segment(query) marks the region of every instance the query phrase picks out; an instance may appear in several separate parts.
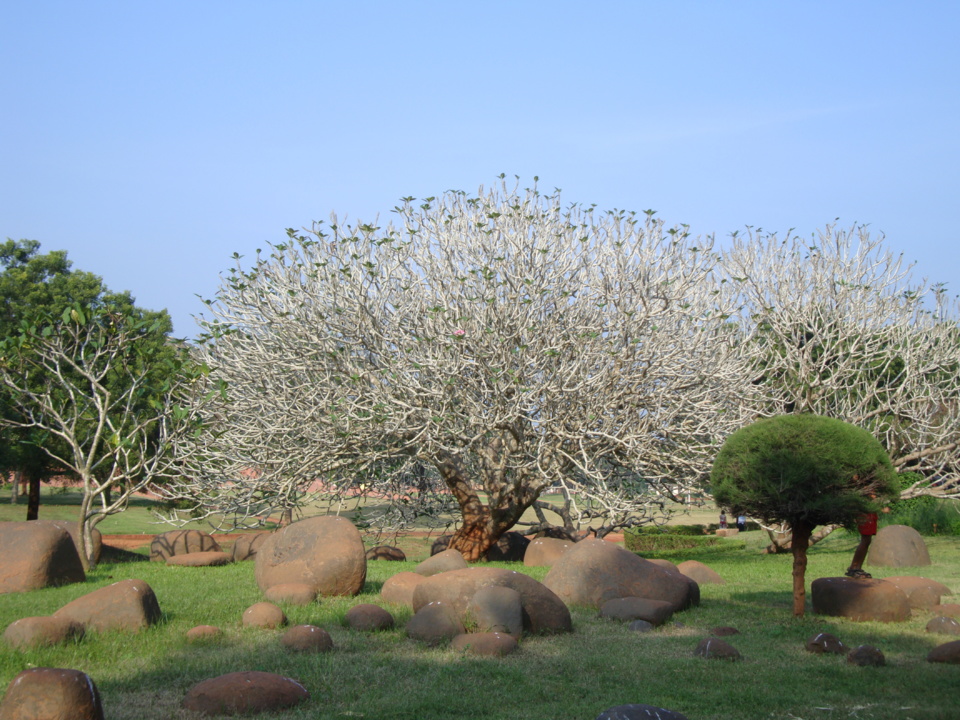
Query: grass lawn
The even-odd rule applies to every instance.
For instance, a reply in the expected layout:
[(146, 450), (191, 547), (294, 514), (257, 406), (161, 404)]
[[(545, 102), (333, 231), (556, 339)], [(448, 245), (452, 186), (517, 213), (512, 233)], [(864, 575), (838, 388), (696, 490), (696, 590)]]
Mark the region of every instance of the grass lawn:
[[(957, 638), (930, 635), (923, 630), (932, 613), (918, 611), (903, 624), (859, 623), (810, 615), (799, 621), (791, 616), (790, 557), (759, 554), (765, 539), (758, 531), (741, 534), (747, 547), (664, 553), (670, 560), (698, 559), (726, 578), (726, 585), (703, 585), (701, 606), (676, 615), (673, 622), (645, 635), (631, 632), (622, 624), (597, 618), (595, 609), (572, 608), (575, 632), (567, 635), (524, 638), (517, 653), (504, 659), (477, 659), (442, 648), (428, 648), (407, 639), (402, 629), (412, 611), (384, 604), (396, 617), (398, 629), (373, 635), (355, 633), (342, 624), (347, 609), (361, 602), (379, 603), (379, 590), (387, 576), (413, 568), (414, 563), (370, 562), (365, 592), (355, 598), (325, 598), (311, 606), (285, 606), (291, 624), (308, 623), (328, 629), (336, 642), (333, 653), (303, 656), (282, 650), (279, 632), (240, 628), (242, 611), (261, 599), (250, 562), (215, 568), (181, 568), (146, 562), (102, 563), (84, 583), (0, 597), (0, 628), (21, 617), (49, 614), (76, 597), (118, 580), (138, 577), (153, 586), (164, 614), (163, 622), (138, 634), (93, 634), (72, 644), (20, 652), (0, 643), (0, 692), (20, 670), (35, 666), (74, 668), (87, 672), (101, 689), (107, 720), (188, 720), (178, 706), (188, 689), (203, 679), (238, 670), (265, 670), (298, 679), (312, 694), (309, 703), (267, 718), (471, 719), (592, 720), (605, 708), (624, 703), (648, 703), (680, 711), (693, 720), (888, 718), (923, 720), (959, 717), (960, 667), (926, 663), (924, 657), (933, 646)], [(877, 577), (914, 574), (938, 580), (960, 595), (960, 539), (926, 538), (933, 564), (924, 568), (871, 569)], [(887, 667), (865, 668), (848, 665), (843, 657), (811, 655), (802, 648), (806, 639), (822, 631), (836, 633), (846, 645), (873, 644), (885, 652)], [(810, 551), (807, 580), (843, 573), (857, 539), (845, 533), (836, 533)], [(708, 661), (692, 656), (697, 641), (721, 624), (737, 627), (741, 634), (728, 638), (744, 655), (742, 662)], [(219, 641), (187, 644), (185, 631), (199, 624), (215, 624), (225, 631)], [(547, 569), (500, 564), (541, 579)], [(41, 517), (51, 517), (53, 507), (41, 508)]]

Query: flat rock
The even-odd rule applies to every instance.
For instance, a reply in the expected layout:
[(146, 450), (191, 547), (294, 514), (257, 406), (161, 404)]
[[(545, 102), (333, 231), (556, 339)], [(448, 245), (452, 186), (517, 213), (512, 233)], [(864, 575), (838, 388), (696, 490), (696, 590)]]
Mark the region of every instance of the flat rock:
[(0, 705), (0, 720), (103, 720), (104, 716), (100, 695), (94, 681), (80, 670), (39, 667), (23, 670), (12, 680)]
[(840, 654), (845, 655), (848, 651), (848, 649), (837, 636), (826, 632), (821, 632), (807, 640), (805, 644), (805, 649), (809, 652), (817, 654)]
[(458, 550), (452, 549), (448, 549), (433, 555), (429, 558), (420, 563), (414, 568), (414, 572), (425, 577), (429, 577), (441, 573), (453, 570), (465, 569), (468, 565), (462, 554)]
[(256, 714), (292, 707), (310, 698), (309, 692), (295, 680), (271, 673), (256, 671), (231, 673), (206, 680), (192, 687), (184, 698), (182, 705), (184, 709), (209, 716), (243, 714)]
[(388, 611), (375, 604), (363, 603), (350, 608), (347, 612), (345, 618), (346, 623), (351, 629), (363, 632), (374, 632), (392, 629), (395, 623), (393, 615)]
[(237, 538), (232, 547), (231, 555), (234, 562), (239, 562), (254, 559), (259, 549), (262, 545), (272, 533), (269, 531), (262, 531), (258, 532), (245, 534)]
[(290, 583), (305, 583), (315, 588), (319, 596), (351, 596), (362, 592), (366, 576), (366, 557), (360, 533), (350, 521), (341, 516), (317, 516), (298, 521), (270, 535), (258, 549), (255, 559), (255, 576), (259, 587), (264, 592), (274, 585)]
[(688, 720), (687, 716), (678, 712), (646, 704), (626, 704), (607, 709), (598, 715), (596, 720)]
[(569, 610), (562, 600), (543, 584), (524, 574), (506, 569), (486, 567), (472, 567), (466, 569), (450, 571), (427, 578), (416, 587), (413, 598), (413, 609), (417, 611), (429, 603), (440, 602), (452, 608), (461, 622), (465, 618), (467, 608), (477, 591), (484, 587), (499, 586), (511, 588), (521, 594), (524, 632), (541, 633), (570, 632), (573, 628)]
[(953, 664), (960, 664), (960, 639), (942, 644), (932, 649), (927, 656), (927, 661), (931, 662)]
[(883, 580), (840, 577), (829, 577), (815, 579), (811, 585), (813, 612), (820, 615), (838, 616), (857, 621), (897, 622), (910, 618), (910, 605), (906, 594), (895, 585)]
[(225, 552), (219, 551), (206, 551), (172, 556), (166, 559), (165, 564), (172, 566), (195, 567), (207, 567), (227, 565), (233, 561), (231, 555)]
[(399, 548), (391, 546), (382, 545), (368, 549), (365, 554), (368, 561), (374, 560), (397, 561), (406, 561), (406, 554)]
[(223, 631), (218, 627), (210, 625), (200, 625), (194, 627), (187, 631), (186, 637), (189, 642), (197, 642), (213, 640), (223, 636)]
[(161, 612), (157, 598), (153, 590), (145, 581), (137, 579), (130, 579), (117, 582), (84, 595), (65, 605), (54, 613), (54, 617), (69, 619), (81, 624), (88, 631), (92, 629), (101, 632), (113, 630), (121, 630), (134, 632), (157, 623), (161, 617)]
[(405, 571), (396, 574), (387, 579), (382, 586), (380, 594), (383, 601), (412, 607), (414, 591), (419, 584), (425, 580), (425, 576), (412, 572)]
[(247, 627), (255, 627), (269, 629), (277, 628), (287, 624), (287, 617), (281, 608), (270, 602), (260, 602), (251, 606), (244, 611), (241, 621), (242, 626)]
[(553, 538), (544, 537), (534, 539), (527, 547), (523, 560), (525, 566), (553, 566), (562, 555), (575, 545), (572, 541)]
[(53, 522), (40, 520), (25, 522), (9, 521), (0, 523), (0, 593), (26, 592), (37, 589), (85, 581), (86, 577), (78, 552), (70, 535), (64, 528)]
[(668, 621), (673, 616), (673, 606), (668, 602), (635, 597), (623, 597), (606, 601), (599, 609), (599, 617), (627, 622), (637, 620), (644, 620), (655, 626), (659, 626)]
[(407, 623), (406, 630), (408, 636), (429, 645), (437, 645), (450, 640), (458, 635), (465, 633), (465, 628), (453, 608), (446, 604), (438, 602), (433, 602), (420, 608)]
[(859, 666), (880, 667), (885, 665), (885, 655), (877, 648), (870, 645), (861, 645), (847, 653), (847, 663)]
[(207, 532), (196, 530), (174, 530), (156, 535), (153, 539), (150, 546), (150, 561), (165, 561), (173, 556), (204, 552), (220, 552), (221, 548), (214, 538)]
[(709, 637), (700, 641), (695, 649), (693, 654), (698, 657), (702, 657), (708, 659), (740, 660), (742, 656), (737, 649), (725, 641), (717, 638)]
[(496, 632), (482, 632), (478, 633), (466, 633), (455, 636), (451, 642), (451, 648), (455, 650), (469, 654), (481, 656), (493, 656), (498, 657), (507, 655), (516, 651), (518, 647), (517, 641), (512, 635)]
[(543, 583), (567, 604), (588, 606), (598, 608), (608, 600), (623, 597), (641, 597), (670, 603), (676, 612), (699, 603), (699, 587), (696, 582), (682, 575), (670, 572), (614, 544), (601, 540), (583, 540), (566, 552), (545, 576)]
[(721, 576), (708, 566), (700, 562), (693, 560), (688, 560), (680, 563), (677, 567), (680, 573), (696, 581), (699, 585), (708, 584), (726, 584), (726, 582)]
[(69, 618), (48, 616), (25, 617), (15, 621), (8, 626), (3, 635), (4, 641), (11, 646), (20, 649), (57, 645), (77, 639), (82, 638), (84, 634), (84, 626), (78, 622)]
[(317, 597), (317, 590), (312, 584), (302, 583), (281, 583), (272, 586), (265, 591), (264, 595), (269, 602), (276, 603), (285, 603), (293, 605), (308, 605), (314, 603)]
[(333, 649), (333, 640), (326, 630), (310, 624), (302, 624), (293, 626), (286, 630), (281, 638), (281, 644), (287, 649), (298, 652), (327, 652)]
[(952, 594), (950, 588), (943, 584), (931, 579), (913, 576), (894, 576), (883, 579), (897, 586), (907, 595), (911, 608), (930, 610), (940, 604), (941, 596)]
[(914, 528), (903, 525), (890, 525), (880, 529), (871, 544), (865, 561), (871, 566), (892, 567), (908, 567), (929, 566), (931, 563), (928, 550), (922, 537)]
[(925, 627), (927, 632), (938, 634), (953, 635), (960, 635), (960, 623), (955, 618), (940, 616), (930, 620)]

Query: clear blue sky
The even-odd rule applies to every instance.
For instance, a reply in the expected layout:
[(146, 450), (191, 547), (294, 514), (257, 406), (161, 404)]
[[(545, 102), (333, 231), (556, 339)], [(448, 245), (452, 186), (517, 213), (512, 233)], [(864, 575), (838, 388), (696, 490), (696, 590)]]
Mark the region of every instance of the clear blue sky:
[(180, 337), (197, 333), (191, 316), (203, 310), (195, 295), (212, 296), (235, 251), (246, 255), (335, 210), (354, 219), (385, 218), (401, 196), (431, 196), (452, 188), (473, 191), (502, 172), (563, 190), (565, 200), (636, 210), (655, 209), (668, 224), (688, 223), (695, 233), (724, 236), (747, 225), (809, 234), (831, 221), (868, 223), (917, 266), (917, 272), (960, 293), (960, 42), (960, 4), (954, 1), (654, 2), (562, 1), (323, 2), (2, 0), (0, 9), (0, 237), (37, 239), (45, 250), (66, 249), (76, 267), (102, 275), (111, 289), (131, 291), (143, 307), (169, 309)]

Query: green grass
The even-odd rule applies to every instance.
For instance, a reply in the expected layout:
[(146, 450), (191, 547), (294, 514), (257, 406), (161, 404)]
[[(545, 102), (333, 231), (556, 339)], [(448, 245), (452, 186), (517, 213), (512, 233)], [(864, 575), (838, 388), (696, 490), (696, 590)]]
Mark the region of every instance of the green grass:
[[(927, 634), (923, 628), (932, 614), (918, 611), (907, 623), (859, 623), (811, 615), (799, 621), (791, 617), (790, 556), (761, 555), (762, 532), (742, 533), (746, 548), (673, 551), (659, 554), (674, 561), (697, 559), (708, 564), (727, 580), (726, 585), (703, 585), (701, 606), (676, 615), (673, 622), (648, 634), (630, 633), (623, 624), (599, 619), (593, 609), (573, 608), (574, 633), (562, 636), (524, 638), (516, 654), (502, 659), (472, 659), (443, 648), (427, 648), (407, 639), (402, 629), (412, 611), (385, 604), (396, 616), (399, 629), (370, 636), (343, 627), (345, 611), (359, 602), (379, 602), (379, 589), (390, 574), (412, 569), (414, 563), (370, 562), (366, 590), (356, 598), (326, 598), (307, 607), (286, 606), (290, 622), (323, 626), (334, 637), (335, 651), (322, 655), (295, 655), (280, 649), (279, 632), (240, 628), (242, 610), (261, 599), (250, 562), (215, 568), (181, 568), (146, 562), (102, 563), (84, 583), (0, 597), (0, 628), (24, 616), (49, 614), (76, 597), (123, 578), (141, 578), (154, 588), (165, 616), (161, 624), (136, 634), (94, 634), (69, 645), (19, 652), (0, 642), (0, 691), (19, 671), (32, 666), (75, 668), (87, 672), (100, 687), (108, 720), (188, 720), (178, 705), (189, 688), (201, 680), (231, 671), (266, 670), (298, 679), (312, 694), (310, 701), (298, 708), (262, 718), (368, 718), (382, 720), (441, 718), (589, 720), (611, 705), (643, 702), (679, 710), (692, 719), (926, 719), (955, 717), (960, 668), (924, 662), (929, 649), (952, 638)], [(862, 668), (848, 665), (841, 656), (816, 656), (803, 651), (804, 640), (823, 630), (837, 634), (847, 645), (874, 644), (886, 654), (886, 668)], [(932, 567), (873, 570), (876, 576), (914, 574), (936, 579), (960, 593), (959, 539), (928, 538)], [(810, 550), (807, 580), (843, 573), (857, 540), (853, 535), (837, 533)], [(729, 639), (745, 656), (742, 662), (706, 661), (691, 655), (699, 639), (721, 624), (737, 627), (742, 633)], [(190, 645), (183, 637), (188, 629), (199, 624), (219, 625), (225, 633), (218, 641)], [(547, 569), (535, 568), (528, 573), (541, 580)]]

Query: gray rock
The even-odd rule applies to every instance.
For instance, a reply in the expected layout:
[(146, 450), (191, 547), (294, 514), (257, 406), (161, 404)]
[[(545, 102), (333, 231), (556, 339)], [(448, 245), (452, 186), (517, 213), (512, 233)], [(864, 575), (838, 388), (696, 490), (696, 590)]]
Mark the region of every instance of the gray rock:
[(465, 633), (465, 629), (454, 609), (448, 605), (438, 602), (434, 602), (420, 608), (408, 622), (406, 628), (408, 636), (430, 645), (438, 645), (450, 640), (458, 635)]
[(904, 567), (927, 566), (931, 564), (928, 550), (921, 535), (913, 528), (905, 525), (891, 525), (880, 529), (871, 544), (866, 561), (869, 566), (894, 567)]
[(673, 606), (668, 602), (636, 597), (625, 597), (610, 600), (604, 603), (599, 610), (600, 617), (622, 621), (644, 620), (656, 626), (660, 626), (671, 618), (673, 613)]
[(414, 572), (425, 577), (429, 577), (434, 575), (453, 570), (465, 569), (468, 565), (462, 554), (458, 550), (452, 549), (448, 549), (440, 552), (434, 555), (420, 563), (414, 568)]
[(523, 616), (522, 595), (512, 588), (503, 586), (486, 586), (478, 589), (467, 603), (466, 610), (466, 617), (476, 628), (477, 633), (500, 633), (519, 638), (523, 630)]
[(727, 642), (717, 638), (709, 637), (700, 641), (694, 651), (694, 655), (700, 657), (707, 659), (719, 659), (735, 661), (740, 660), (742, 656), (738, 650)]
[(876, 647), (869, 645), (861, 645), (847, 653), (847, 662), (854, 665), (861, 666), (880, 667), (885, 665), (885, 658), (882, 652)]

